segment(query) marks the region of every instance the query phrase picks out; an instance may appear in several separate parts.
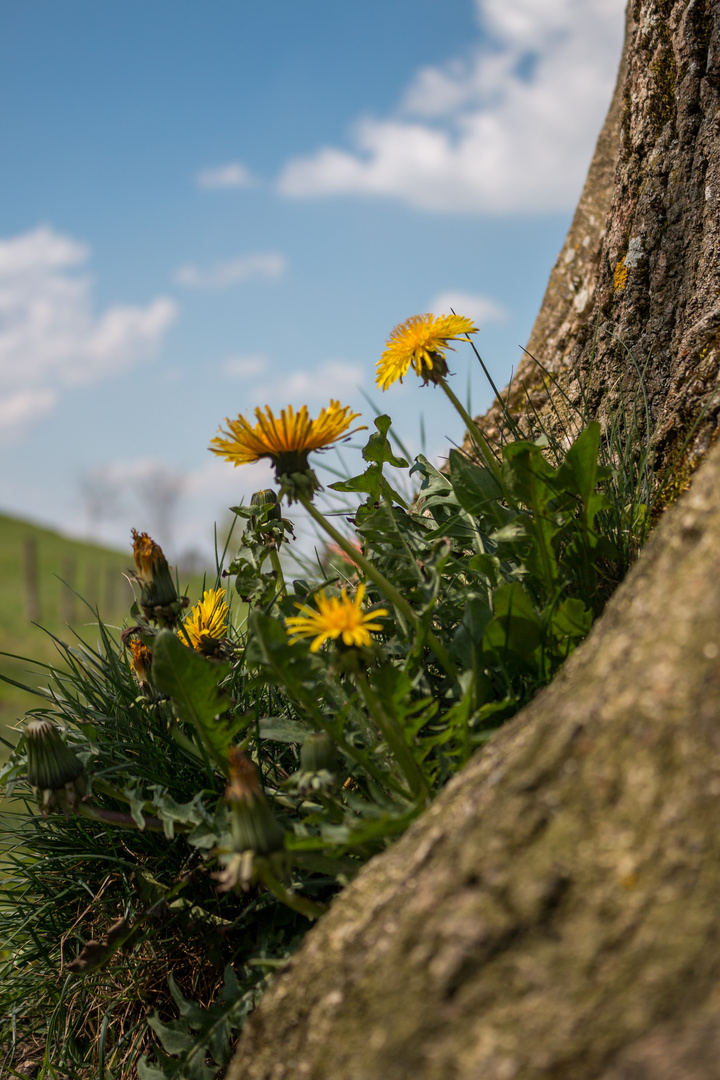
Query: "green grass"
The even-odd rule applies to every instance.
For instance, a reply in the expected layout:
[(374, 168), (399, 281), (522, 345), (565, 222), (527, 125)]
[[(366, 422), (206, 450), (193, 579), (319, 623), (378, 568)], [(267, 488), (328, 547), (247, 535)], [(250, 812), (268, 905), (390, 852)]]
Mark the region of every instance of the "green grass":
[[(0, 651), (48, 664), (57, 663), (59, 658), (51, 634), (70, 640), (74, 633), (94, 641), (92, 608), (97, 607), (106, 623), (122, 623), (132, 600), (132, 589), (123, 574), (132, 564), (131, 549), (125, 554), (90, 543), (70, 539), (50, 530), (9, 516), (0, 516)], [(0, 681), (0, 733), (8, 739), (7, 729), (37, 701), (33, 695)], [(42, 669), (24, 661), (3, 655), (0, 659), (0, 674), (32, 686), (43, 681)], [(33, 605), (28, 595), (27, 575), (28, 545), (34, 548), (37, 568), (37, 604)]]
[[(134, 567), (130, 537), (126, 552), (112, 550), (93, 543), (71, 539), (52, 530), (12, 517), (0, 515), (0, 655), (0, 668), (0, 675), (30, 686), (46, 685), (47, 680), (42, 664), (57, 665), (63, 663), (52, 635), (72, 645), (77, 636), (93, 646), (98, 636), (94, 611), (98, 610), (106, 627), (122, 627), (128, 620), (133, 591), (125, 574)], [(0, 736), (14, 742), (13, 726), (26, 711), (38, 705), (37, 696), (0, 680)], [(37, 571), (37, 603), (34, 608), (27, 593), (28, 542), (34, 548)], [(200, 597), (203, 584), (202, 575), (194, 575), (190, 580), (181, 582), (181, 592), (187, 585), (192, 603)], [(0, 765), (7, 759), (6, 748), (0, 743)]]

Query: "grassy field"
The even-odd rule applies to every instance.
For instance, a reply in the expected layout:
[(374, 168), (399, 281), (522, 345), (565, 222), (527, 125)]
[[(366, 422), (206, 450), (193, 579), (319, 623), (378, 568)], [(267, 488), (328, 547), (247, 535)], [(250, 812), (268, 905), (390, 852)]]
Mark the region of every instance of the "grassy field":
[[(95, 640), (96, 608), (105, 624), (120, 628), (127, 619), (133, 593), (125, 574), (133, 564), (130, 542), (126, 554), (64, 537), (53, 531), (10, 517), (0, 516), (0, 653), (29, 658), (47, 664), (56, 664), (59, 659), (51, 634), (71, 643), (78, 636), (92, 645)], [(13, 739), (12, 728), (26, 710), (38, 704), (40, 699), (0, 680), (0, 735)], [(42, 670), (23, 660), (0, 654), (0, 674), (25, 684), (41, 685), (45, 677)], [(203, 579), (192, 580), (189, 595), (194, 603)], [(0, 744), (0, 760), (4, 760), (6, 753)]]

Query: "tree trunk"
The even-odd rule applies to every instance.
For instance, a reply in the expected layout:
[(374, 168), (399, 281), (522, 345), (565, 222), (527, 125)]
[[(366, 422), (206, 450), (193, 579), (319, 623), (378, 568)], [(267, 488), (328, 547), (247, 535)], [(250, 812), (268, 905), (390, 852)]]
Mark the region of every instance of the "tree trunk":
[[(645, 551), (592, 633), (552, 684), (480, 752), (400, 841), (368, 865), (322, 918), (263, 1000), (244, 1032), (227, 1080), (501, 1080), (550, 1077), (554, 1080), (720, 1080), (720, 676), (720, 448), (711, 452), (681, 502), (663, 518)], [(530, 344), (574, 396), (587, 392), (601, 417), (610, 417), (624, 391), (637, 392), (640, 368), (660, 467), (684, 445), (688, 471), (713, 440), (720, 404), (717, 389), (720, 337), (720, 1), (635, 0), (628, 18), (625, 70), (598, 149), (603, 161), (618, 161), (610, 201), (606, 167), (596, 158), (562, 257), (556, 267)], [(529, 390), (541, 404), (543, 388), (528, 365)], [(612, 203), (604, 230), (602, 206)]]
[[(609, 425), (618, 408), (639, 405), (635, 419), (655, 450), (655, 467), (659, 475), (673, 470), (676, 490), (683, 485), (716, 437), (720, 411), (720, 153), (718, 0), (630, 0), (626, 18), (626, 37), (616, 90), (569, 233), (551, 274), (544, 300), (528, 344), (528, 352), (556, 377), (570, 398)], [(509, 397), (511, 410), (522, 415), (529, 401), (552, 426), (562, 399), (555, 393), (553, 410), (546, 407), (552, 385), (541, 368), (526, 356), (519, 366)], [(502, 411), (497, 403), (481, 421), (492, 438), (502, 426)]]

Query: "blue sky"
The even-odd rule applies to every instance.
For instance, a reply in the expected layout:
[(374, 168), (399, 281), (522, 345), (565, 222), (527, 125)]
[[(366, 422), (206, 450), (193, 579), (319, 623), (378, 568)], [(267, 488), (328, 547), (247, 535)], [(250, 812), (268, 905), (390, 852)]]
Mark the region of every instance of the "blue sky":
[[(268, 480), (264, 465), (234, 471), (206, 451), (222, 419), (261, 405), (307, 404), (315, 413), (333, 396), (370, 414), (359, 388), (376, 399), (413, 451), (420, 451), (420, 413), (424, 416), (427, 453), (437, 456), (462, 437), (461, 425), (438, 392), (406, 382), (383, 395), (373, 387), (373, 368), (392, 326), (413, 314), (453, 307), (479, 322), (478, 345), (499, 384), (506, 382), (532, 326), (552, 264), (562, 243), (611, 94), (621, 45), (623, 0), (335, 0), (103, 0), (17, 0), (4, 6), (0, 58), (0, 139), (4, 148), (0, 195), (0, 436), (5, 463), (0, 480), (0, 509), (124, 547), (131, 525), (160, 534), (175, 552), (211, 546), (213, 519)], [(491, 394), (462, 348), (452, 363), (463, 398), (471, 375), (473, 407), (482, 410)]]

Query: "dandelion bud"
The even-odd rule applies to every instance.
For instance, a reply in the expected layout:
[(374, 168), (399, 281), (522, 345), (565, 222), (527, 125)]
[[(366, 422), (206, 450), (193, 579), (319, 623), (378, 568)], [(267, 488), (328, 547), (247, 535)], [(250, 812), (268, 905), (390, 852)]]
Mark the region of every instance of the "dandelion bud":
[(274, 520), (280, 520), (281, 516), (281, 510), (276, 493), (271, 489), (264, 489), (254, 493), (251, 497), (250, 502), (250, 506), (264, 506), (267, 504), (273, 504), (266, 513), (265, 517), (267, 521)]
[[(244, 535), (244, 543), (252, 546), (253, 542), (259, 541), (268, 551), (276, 551), (287, 539), (287, 534), (293, 536), (293, 527), (291, 522), (283, 518), (279, 499), (274, 490), (270, 489), (264, 489), (255, 493), (251, 497), (251, 506), (255, 511)], [(250, 538), (252, 533), (254, 537), (254, 541)]]
[(266, 856), (283, 849), (285, 833), (273, 814), (259, 783), (255, 767), (241, 750), (231, 748), (229, 754), (230, 776), (224, 799), (229, 804), (233, 842), (236, 852), (251, 850), (257, 855)]
[(84, 766), (72, 750), (63, 742), (58, 731), (52, 722), (46, 719), (33, 719), (27, 724), (24, 733), (27, 762), (27, 778), (39, 800), (40, 805), (45, 812), (58, 805), (66, 812), (74, 807), (85, 792)]
[(139, 533), (133, 528), (133, 551), (137, 572), (134, 576), (141, 588), (141, 605), (147, 618), (161, 623), (174, 622), (185, 604), (178, 597), (168, 564), (160, 546), (153, 541), (147, 533)]
[(150, 681), (150, 675), (152, 660), (152, 653), (150, 648), (142, 643), (136, 636), (130, 641), (130, 648), (132, 659), (133, 668), (141, 687), (146, 687)]
[(303, 742), (301, 750), (300, 765), (301, 773), (318, 773), (324, 770), (331, 773), (336, 769), (337, 757), (335, 745), (330, 735), (325, 732), (319, 732), (308, 735)]

